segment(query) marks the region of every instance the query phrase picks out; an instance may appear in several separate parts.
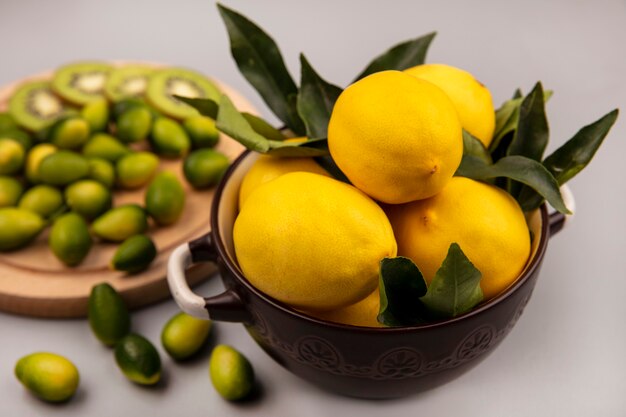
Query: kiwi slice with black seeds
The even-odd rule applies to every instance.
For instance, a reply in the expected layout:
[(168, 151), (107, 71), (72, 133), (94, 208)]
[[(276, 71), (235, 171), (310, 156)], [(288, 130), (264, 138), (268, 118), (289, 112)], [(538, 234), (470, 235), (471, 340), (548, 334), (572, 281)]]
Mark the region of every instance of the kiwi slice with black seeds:
[(52, 92), (49, 81), (34, 81), (23, 84), (17, 88), (10, 99), (8, 111), (17, 124), (26, 129), (32, 131), (38, 131), (50, 125), (58, 118), (66, 113), (67, 107), (59, 97)]
[(126, 98), (140, 97), (144, 95), (147, 87), (149, 78), (154, 69), (150, 67), (139, 65), (130, 65), (113, 69), (110, 73), (104, 88), (105, 95), (111, 101), (116, 102)]
[(173, 97), (175, 95), (193, 98), (207, 98), (218, 101), (221, 93), (214, 83), (201, 74), (191, 70), (180, 68), (166, 68), (155, 71), (150, 78), (146, 92), (146, 97), (149, 103), (153, 105), (156, 109), (173, 118), (182, 119), (199, 114), (195, 109)]
[(79, 62), (66, 65), (57, 69), (52, 80), (52, 88), (56, 93), (69, 102), (79, 105), (84, 105), (103, 96), (104, 88), (109, 74), (112, 68), (109, 64), (98, 62)]

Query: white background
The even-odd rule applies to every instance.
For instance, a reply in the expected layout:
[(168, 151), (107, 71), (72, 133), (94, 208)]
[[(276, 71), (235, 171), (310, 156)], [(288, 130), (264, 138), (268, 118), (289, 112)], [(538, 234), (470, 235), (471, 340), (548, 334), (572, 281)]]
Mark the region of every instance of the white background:
[[(373, 402), (338, 397), (316, 389), (281, 369), (254, 344), (240, 325), (217, 323), (215, 340), (234, 345), (250, 358), (265, 391), (258, 401), (243, 405), (228, 404), (215, 394), (208, 378), (207, 356), (181, 366), (163, 356), (167, 382), (154, 390), (137, 387), (126, 381), (117, 369), (110, 351), (97, 343), (83, 320), (57, 321), (22, 318), (0, 313), (0, 417), (62, 416), (244, 416), (409, 416), (626, 416), (626, 304), (623, 299), (626, 288), (624, 158), (626, 154), (626, 127), (623, 114), (591, 165), (571, 183), (579, 207), (573, 225), (551, 240), (540, 279), (528, 308), (510, 335), (490, 357), (468, 374), (436, 390), (400, 400)], [(324, 78), (344, 87), (372, 57), (398, 42), (438, 30), (427, 61), (448, 63), (469, 70), (491, 89), (497, 106), (519, 87), (527, 92), (538, 79), (555, 92), (548, 106), (552, 142), (549, 152), (573, 135), (581, 126), (626, 103), (626, 3), (622, 1), (328, 1), (224, 1), (256, 21), (277, 39), (295, 79), (299, 79), (298, 54), (302, 50)], [(159, 61), (198, 69), (239, 89), (269, 117), (268, 111), (236, 69), (229, 52), (225, 30), (212, 1), (100, 0), (0, 0), (0, 84), (68, 62), (85, 59), (123, 59)], [(70, 403), (60, 406), (47, 405), (27, 394), (13, 376), (13, 366), (20, 356), (38, 350), (54, 351), (70, 357), (82, 371), (80, 391)], [(156, 342), (165, 321), (178, 309), (171, 300), (133, 314), (134, 328)], [(217, 293), (219, 286), (216, 279), (198, 288), (203, 294)]]

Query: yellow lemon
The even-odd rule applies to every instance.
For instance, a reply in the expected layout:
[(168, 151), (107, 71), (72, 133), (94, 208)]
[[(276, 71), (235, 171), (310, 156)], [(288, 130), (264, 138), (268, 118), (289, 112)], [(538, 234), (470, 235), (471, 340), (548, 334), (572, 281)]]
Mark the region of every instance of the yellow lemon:
[(337, 323), (357, 326), (372, 327), (384, 327), (377, 319), (380, 308), (380, 294), (378, 288), (364, 299), (356, 303), (340, 309), (323, 312), (310, 311), (306, 313), (314, 317)]
[(443, 64), (424, 64), (404, 70), (406, 73), (435, 84), (445, 92), (452, 101), (458, 113), (463, 128), (481, 141), (487, 148), (492, 140), (495, 127), (495, 114), (491, 92), (470, 73), (458, 68)]
[(321, 175), (303, 172), (295, 172), (286, 174), (257, 188), (247, 199), (235, 222), (233, 233), (235, 253), (242, 271), (251, 284), (275, 299), (304, 310), (332, 310), (355, 303), (370, 294), (378, 286), (379, 263), (382, 258), (396, 255), (397, 248), (390, 223), (382, 209), (367, 196), (352, 186)]
[(399, 255), (411, 258), (421, 270), (427, 282), (430, 283), (446, 256), (451, 243), (457, 242), (467, 257), (482, 274), (481, 285), (485, 299), (492, 298), (510, 285), (521, 273), (530, 255), (530, 235), (523, 212), (515, 200), (507, 193), (497, 187), (462, 177), (454, 177), (446, 187), (434, 197), (400, 206), (389, 206), (386, 210), (397, 238)]
[(433, 84), (399, 71), (382, 71), (361, 79), (344, 90), (336, 102), (330, 118), (328, 130), (328, 141), (331, 157), (354, 185), (375, 199), (386, 203), (397, 204), (430, 197), (439, 192), (451, 178), (460, 164), (463, 148), (461, 124), (453, 104), (444, 92)]
[(331, 175), (311, 158), (301, 157), (278, 157), (267, 155), (260, 155), (245, 175), (240, 187), (239, 196), (239, 207), (241, 208), (251, 192), (259, 186), (289, 172), (309, 172), (327, 176)]

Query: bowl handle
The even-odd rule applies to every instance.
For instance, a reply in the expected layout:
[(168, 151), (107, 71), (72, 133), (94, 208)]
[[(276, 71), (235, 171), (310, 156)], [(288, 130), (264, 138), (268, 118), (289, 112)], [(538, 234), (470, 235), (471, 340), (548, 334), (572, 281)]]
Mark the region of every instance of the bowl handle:
[(193, 241), (178, 246), (169, 257), (167, 268), (167, 279), (171, 294), (181, 310), (188, 314), (199, 318), (235, 322), (249, 322), (249, 314), (239, 295), (232, 289), (227, 289), (222, 293), (215, 296), (205, 298), (198, 295), (191, 290), (187, 282), (185, 272), (187, 268), (195, 263), (204, 262), (215, 262), (218, 258), (214, 250), (210, 233)]
[(571, 214), (565, 214), (558, 212), (554, 212), (549, 215), (549, 233), (551, 237), (560, 231), (570, 223), (573, 219), (575, 213), (576, 207), (575, 199), (571, 189), (565, 184), (560, 187), (561, 194), (566, 207), (570, 210)]

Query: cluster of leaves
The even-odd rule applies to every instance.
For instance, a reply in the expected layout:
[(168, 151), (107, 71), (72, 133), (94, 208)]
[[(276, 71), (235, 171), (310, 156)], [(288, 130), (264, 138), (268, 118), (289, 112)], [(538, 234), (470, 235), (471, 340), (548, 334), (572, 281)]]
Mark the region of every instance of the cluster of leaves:
[[(266, 32), (245, 17), (226, 7), (217, 5), (229, 35), (232, 55), (243, 75), (259, 93), (267, 105), (285, 125), (280, 131), (259, 117), (237, 110), (227, 96), (222, 96), (219, 103), (206, 99), (178, 98), (199, 110), (203, 114), (216, 119), (217, 128), (253, 151), (280, 156), (312, 156), (337, 179), (349, 182), (330, 157), (327, 142), (327, 129), (334, 103), (342, 92), (341, 88), (326, 81), (315, 71), (304, 55), (300, 54), (301, 74), (299, 88), (287, 69), (277, 44)], [(588, 164), (617, 118), (618, 111), (614, 110), (595, 122), (584, 127), (550, 156), (542, 158), (550, 136), (544, 105), (551, 95), (538, 82), (526, 97), (519, 91), (496, 111), (496, 127), (492, 144), (487, 148), (467, 131), (463, 132), (464, 150), (462, 162), (455, 175), (491, 183), (504, 189), (516, 198), (525, 211), (534, 210), (546, 201), (561, 213), (569, 213), (558, 188), (578, 173)], [(456, 243), (452, 243), (446, 257), (429, 287), (419, 269), (410, 259), (402, 257), (386, 258), (381, 261), (380, 276), (381, 307), (378, 319), (382, 323), (390, 326), (418, 324), (456, 316), (470, 310), (483, 300), (480, 284), (481, 275)], [(424, 63), (435, 32), (398, 44), (372, 60), (353, 81), (382, 70), (402, 70)], [(286, 141), (288, 137), (304, 137), (306, 141)]]

